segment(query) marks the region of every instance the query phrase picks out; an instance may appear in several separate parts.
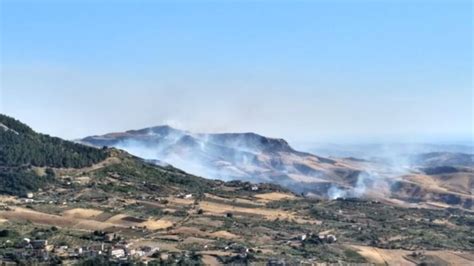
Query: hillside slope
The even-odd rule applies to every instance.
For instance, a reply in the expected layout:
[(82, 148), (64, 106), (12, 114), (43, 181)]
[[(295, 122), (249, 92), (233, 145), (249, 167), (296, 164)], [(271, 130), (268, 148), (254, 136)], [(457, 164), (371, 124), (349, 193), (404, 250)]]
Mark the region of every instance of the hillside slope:
[[(28, 126), (6, 115), (0, 115), (0, 194), (24, 195), (28, 192), (35, 192), (41, 189), (60, 187), (64, 185), (63, 178), (81, 173), (90, 173), (93, 183), (100, 186), (104, 192), (116, 189), (124, 191), (128, 189), (147, 191), (151, 189), (170, 192), (178, 190), (189, 191), (206, 191), (212, 188), (213, 181), (190, 175), (180, 170), (170, 166), (164, 167), (147, 163), (142, 159), (114, 149), (96, 148), (75, 143), (35, 132)], [(126, 179), (136, 185), (125, 188), (117, 188), (111, 183), (104, 181), (110, 175)]]
[(105, 159), (108, 155), (107, 151), (85, 146), (35, 132), (28, 126), (6, 115), (0, 114), (0, 193), (4, 193), (21, 195), (29, 191), (35, 191), (40, 188), (55, 182), (54, 175), (50, 168), (53, 167), (79, 168), (92, 165)]
[[(435, 203), (444, 206), (457, 206), (468, 209), (472, 206), (473, 170), (472, 154), (440, 153), (418, 154), (412, 157), (399, 155), (393, 161), (383, 158), (368, 160), (359, 160), (355, 158), (327, 158), (295, 150), (285, 140), (265, 137), (254, 133), (236, 133), (204, 134), (194, 133), (165, 126), (159, 126), (144, 129), (87, 137), (79, 141), (97, 147), (110, 146), (125, 150), (139, 157), (155, 160), (161, 165), (165, 162), (191, 173), (208, 178), (224, 180), (243, 180), (256, 183), (263, 182), (278, 184), (295, 192), (318, 197), (334, 198), (363, 197), (405, 204), (420, 203)], [(457, 172), (442, 173), (449, 170)]]
[(0, 114), (0, 166), (18, 166), (25, 165), (59, 167), (72, 167), (77, 168), (93, 164), (105, 159), (107, 156), (107, 152), (94, 148), (89, 147), (46, 135), (34, 132), (31, 128), (14, 119), (4, 115)]
[(133, 130), (121, 133), (113, 133), (100, 136), (94, 136), (83, 138), (80, 142), (99, 147), (104, 146), (110, 146), (123, 149), (137, 156), (148, 159), (157, 159), (171, 164), (179, 168), (194, 174), (216, 179), (227, 180), (244, 180), (254, 182), (270, 182), (293, 188), (296, 192), (302, 192), (311, 184), (313, 190), (323, 190), (335, 183), (343, 185), (351, 175), (357, 174), (358, 170), (350, 167), (338, 161), (294, 150), (285, 140), (265, 137), (254, 133), (195, 134), (191, 132), (175, 129), (166, 125), (138, 130)]

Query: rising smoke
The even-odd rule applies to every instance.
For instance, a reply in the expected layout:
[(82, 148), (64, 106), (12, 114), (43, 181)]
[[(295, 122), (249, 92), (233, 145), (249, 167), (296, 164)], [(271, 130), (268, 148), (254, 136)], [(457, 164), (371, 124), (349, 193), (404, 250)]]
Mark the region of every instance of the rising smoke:
[(391, 187), (395, 181), (395, 179), (380, 175), (380, 174), (374, 171), (364, 171), (359, 173), (356, 179), (354, 186), (347, 188), (343, 188), (334, 184), (329, 188), (327, 192), (327, 196), (329, 199), (346, 198), (358, 198), (367, 196), (375, 194), (381, 194), (390, 195)]
[(134, 155), (149, 160), (157, 160), (161, 162), (165, 162), (190, 173), (212, 179), (217, 179), (226, 181), (238, 179), (243, 180), (248, 180), (261, 181), (258, 177), (250, 175), (252, 171), (258, 172), (259, 167), (255, 159), (262, 153), (257, 148), (253, 147), (245, 140), (245, 136), (236, 135), (229, 139), (220, 140), (208, 134), (195, 134), (185, 131), (170, 129), (157, 128), (148, 130), (145, 137), (129, 138), (123, 139), (114, 144), (115, 147), (125, 150)]
[[(397, 183), (399, 177), (413, 171), (414, 162), (411, 157), (388, 148), (384, 149), (378, 148), (378, 157), (367, 160), (354, 160), (362, 164), (361, 169), (353, 168), (334, 169), (321, 167), (324, 163), (331, 165), (331, 160), (295, 151), (283, 140), (266, 138), (252, 133), (232, 134), (196, 134), (164, 126), (142, 130), (127, 132), (124, 137), (116, 138), (114, 134), (109, 140), (107, 136), (97, 137), (95, 145), (108, 145), (123, 149), (139, 157), (151, 160), (160, 165), (167, 163), (190, 173), (207, 178), (227, 181), (232, 180), (250, 181), (255, 183), (262, 182), (276, 183), (299, 193), (312, 193), (332, 199), (340, 198), (367, 197), (378, 195), (385, 197), (391, 193), (392, 186)], [(339, 169), (351, 177), (342, 174), (334, 175)], [(99, 141), (104, 140), (111, 141), (110, 145)]]

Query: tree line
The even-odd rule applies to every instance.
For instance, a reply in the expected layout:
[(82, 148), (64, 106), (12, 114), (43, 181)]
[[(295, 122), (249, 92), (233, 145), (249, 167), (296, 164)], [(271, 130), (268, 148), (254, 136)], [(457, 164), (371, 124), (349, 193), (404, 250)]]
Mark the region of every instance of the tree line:
[(104, 149), (99, 149), (63, 140), (59, 138), (37, 133), (32, 130), (27, 126), (16, 120), (7, 116), (0, 114), (0, 122), (11, 130), (0, 129), (0, 166), (20, 166), (27, 165), (43, 167), (52, 167), (79, 168), (92, 165), (101, 161), (107, 157), (107, 151)]

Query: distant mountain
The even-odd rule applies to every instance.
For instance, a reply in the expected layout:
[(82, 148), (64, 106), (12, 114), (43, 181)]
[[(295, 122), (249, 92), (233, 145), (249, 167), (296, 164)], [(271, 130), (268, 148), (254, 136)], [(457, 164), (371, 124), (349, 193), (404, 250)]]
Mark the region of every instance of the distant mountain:
[(209, 134), (195, 133), (166, 126), (159, 126), (144, 129), (87, 137), (79, 142), (97, 147), (110, 146), (125, 150), (137, 156), (160, 165), (170, 164), (193, 174), (213, 179), (249, 181), (255, 183), (261, 182), (277, 184), (296, 192), (317, 197), (339, 198), (362, 197), (372, 198), (394, 202), (398, 204), (415, 202), (436, 202), (468, 208), (473, 205), (471, 192), (473, 188), (472, 175), (472, 156), (466, 154), (448, 153), (431, 153), (414, 156), (398, 154), (397, 150), (380, 153), (381, 159), (374, 157), (368, 159), (352, 158), (327, 158), (296, 150), (283, 139), (270, 138), (253, 133), (231, 133)]
[(459, 153), (447, 152), (433, 152), (427, 153), (419, 154), (412, 156), (413, 163), (419, 165), (427, 167), (452, 166), (465, 166), (474, 167), (474, 154)]
[(206, 134), (194, 133), (165, 126), (159, 126), (148, 128), (85, 138), (79, 142), (99, 147), (110, 146), (123, 149), (137, 156), (147, 159), (154, 159), (166, 162), (191, 173), (214, 179), (231, 180), (237, 179), (255, 182), (271, 182), (290, 187), (297, 191), (306, 190), (319, 190), (321, 185), (326, 188), (332, 183), (339, 183), (344, 184), (349, 177), (358, 171), (341, 162), (307, 153), (296, 151), (285, 140), (265, 137), (254, 133), (234, 133)]
[(364, 159), (383, 158), (391, 158), (403, 156), (414, 156), (419, 154), (443, 152), (455, 153), (474, 154), (474, 147), (472, 143), (458, 144), (441, 144), (419, 143), (381, 143), (359, 144), (342, 144), (320, 143), (297, 143), (296, 147), (300, 150), (318, 154), (322, 156), (343, 158), (344, 157), (354, 157)]

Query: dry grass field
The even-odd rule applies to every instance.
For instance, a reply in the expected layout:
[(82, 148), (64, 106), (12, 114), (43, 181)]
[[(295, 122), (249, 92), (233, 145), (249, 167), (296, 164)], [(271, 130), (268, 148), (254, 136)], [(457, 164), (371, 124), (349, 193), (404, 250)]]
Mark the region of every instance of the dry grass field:
[(141, 227), (145, 227), (150, 230), (155, 230), (168, 228), (172, 226), (174, 224), (170, 221), (164, 220), (149, 220), (151, 219), (145, 220), (139, 219), (123, 214), (118, 214), (105, 221), (109, 223), (120, 225), (127, 227), (133, 227), (131, 226)]
[(229, 239), (236, 239), (240, 237), (232, 233), (226, 231), (222, 231), (221, 229), (221, 231), (217, 231), (210, 234), (209, 235), (216, 238)]
[(269, 193), (258, 194), (254, 196), (264, 202), (272, 201), (276, 201), (284, 199), (292, 199), (296, 198), (294, 195), (286, 193), (276, 192), (271, 192)]
[(63, 212), (63, 216), (68, 217), (75, 218), (88, 219), (92, 219), (98, 216), (104, 212), (100, 210), (89, 209), (81, 208), (76, 208), (74, 209), (67, 210)]
[(145, 227), (150, 230), (157, 230), (171, 227), (173, 223), (167, 220), (142, 220), (134, 218), (124, 214), (118, 214), (104, 221), (93, 220), (95, 217), (99, 217), (103, 212), (99, 210), (78, 208), (67, 210), (63, 212), (63, 215), (56, 215), (35, 211), (25, 208), (17, 207), (10, 211), (0, 211), (0, 218), (4, 220), (13, 220), (15, 221), (22, 220), (40, 224), (77, 229), (84, 230), (103, 230), (111, 228), (126, 228), (134, 226), (139, 227)]
[(123, 226), (110, 223), (84, 219), (73, 217), (55, 215), (39, 212), (24, 208), (17, 207), (10, 211), (0, 211), (0, 218), (16, 221), (21, 220), (46, 225), (79, 229), (84, 230), (104, 230), (108, 228), (119, 227), (123, 227)]
[(265, 204), (264, 202), (247, 199), (236, 197), (231, 199), (229, 198), (225, 198), (217, 196), (211, 194), (205, 193), (205, 198), (208, 199), (219, 201), (231, 204), (240, 204), (253, 205), (257, 207), (262, 206), (266, 205)]
[(377, 265), (403, 265), (410, 266), (415, 264), (403, 258), (410, 253), (409, 251), (395, 250), (385, 250), (367, 246), (357, 246), (353, 245), (352, 247), (361, 255), (367, 259), (368, 261)]
[(262, 217), (266, 219), (273, 220), (278, 218), (281, 219), (294, 219), (296, 218), (294, 214), (286, 211), (280, 210), (271, 209), (263, 208), (250, 208), (235, 206), (227, 204), (223, 204), (207, 201), (200, 201), (198, 207), (203, 210), (207, 213), (215, 215), (223, 215), (227, 213), (232, 213), (236, 215), (251, 216), (258, 217)]
[[(401, 265), (405, 266), (417, 265), (406, 257), (413, 252), (404, 250), (396, 249), (382, 249), (373, 247), (352, 245), (351, 247), (355, 249), (358, 253), (367, 259), (368, 261), (377, 265)], [(442, 263), (445, 262), (449, 265), (462, 265), (464, 266), (473, 265), (472, 255), (472, 254), (450, 251), (425, 251), (424, 254), (435, 258)]]

